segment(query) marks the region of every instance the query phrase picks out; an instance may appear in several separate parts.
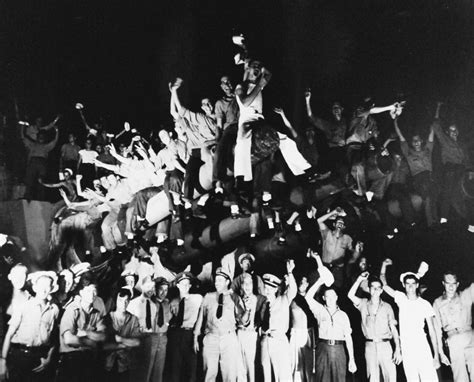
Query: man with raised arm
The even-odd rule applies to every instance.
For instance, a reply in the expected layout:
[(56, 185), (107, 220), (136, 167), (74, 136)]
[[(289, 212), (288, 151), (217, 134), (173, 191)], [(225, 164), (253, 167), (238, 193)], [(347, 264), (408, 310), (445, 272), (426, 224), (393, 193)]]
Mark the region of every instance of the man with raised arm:
[[(359, 241), (353, 249), (353, 241), (351, 237), (344, 233), (345, 228), (344, 211), (338, 208), (322, 216), (317, 219), (322, 238), (322, 260), (326, 267), (330, 269), (335, 279), (335, 286), (339, 288), (343, 286), (344, 282), (344, 269), (346, 252), (353, 253), (348, 263), (353, 263), (358, 259), (363, 248), (363, 244)], [(334, 228), (332, 231), (326, 224), (327, 220), (335, 217)]]
[[(352, 331), (349, 319), (346, 313), (339, 309), (337, 302), (338, 298), (337, 292), (332, 286), (334, 279), (329, 271), (323, 264), (319, 256), (315, 252), (310, 252), (311, 257), (317, 261), (318, 265), (319, 278), (315, 282), (308, 290), (305, 298), (312, 312), (318, 323), (319, 341), (316, 350), (316, 381), (341, 382), (346, 381), (346, 367), (351, 374), (357, 371), (354, 355), (353, 343), (351, 335)], [(325, 284), (326, 288), (323, 293), (323, 297), (324, 305), (318, 302), (313, 298), (322, 285)], [(349, 359), (348, 363), (344, 346), (345, 345)]]
[(474, 381), (474, 336), (472, 328), (472, 306), (474, 302), (474, 283), (464, 290), (459, 291), (459, 283), (457, 275), (453, 272), (448, 271), (444, 273), (442, 282), (444, 289), (444, 293), (434, 301), (433, 307), (436, 315), (436, 319), (445, 336), (449, 351), (452, 372), (455, 382), (468, 381)]
[[(361, 325), (365, 340), (365, 356), (367, 368), (367, 375), (370, 382), (376, 382), (380, 381), (380, 372), (381, 370), (384, 382), (396, 382), (396, 367), (401, 361), (401, 357), (400, 340), (396, 326), (396, 322), (393, 310), (391, 306), (379, 298), (383, 291), (383, 286), (381, 280), (373, 277), (369, 278), (369, 272), (363, 272), (354, 283), (348, 293), (348, 297), (359, 311), (361, 315)], [(361, 283), (369, 279), (369, 287), (370, 298), (360, 298), (355, 295)], [(393, 351), (390, 343), (393, 338), (395, 345), (395, 351)]]
[[(406, 378), (408, 382), (420, 381), (439, 381), (436, 370), (439, 366), (440, 355), (444, 364), (448, 362), (445, 356), (440, 343), (439, 344), (436, 328), (435, 313), (430, 303), (419, 296), (418, 292), (420, 275), (412, 272), (406, 272), (400, 276), (400, 280), (404, 287), (405, 292), (395, 290), (388, 285), (386, 279), (386, 270), (388, 266), (392, 264), (391, 259), (386, 259), (382, 264), (380, 278), (383, 284), (383, 288), (395, 301), (399, 308), (400, 334), (400, 342), (404, 369)], [(432, 354), (424, 329), (425, 321), (428, 327), (430, 339), (434, 350), (434, 354)]]

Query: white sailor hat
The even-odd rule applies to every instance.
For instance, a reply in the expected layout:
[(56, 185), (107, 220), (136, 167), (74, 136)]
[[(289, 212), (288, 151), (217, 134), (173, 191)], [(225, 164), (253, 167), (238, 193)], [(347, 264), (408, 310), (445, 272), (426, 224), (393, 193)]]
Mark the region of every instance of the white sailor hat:
[(250, 253), (242, 253), (238, 258), (238, 263), (241, 264), (243, 260), (247, 259), (251, 262), (253, 263), (256, 260), (254, 255)]
[(222, 267), (220, 267), (216, 269), (215, 276), (221, 276), (225, 278), (230, 281), (231, 281), (231, 279), (230, 275), (226, 272), (224, 271)]
[(422, 278), (423, 278), (429, 269), (429, 265), (426, 262), (422, 261), (419, 266), (417, 273), (411, 272), (406, 272), (401, 274), (400, 277), (400, 281), (403, 285), (405, 277), (410, 275), (411, 276), (415, 277), (418, 281)]
[(51, 292), (52, 293), (56, 292), (59, 288), (58, 282), (58, 277), (55, 271), (39, 271), (31, 273), (28, 276), (28, 280), (34, 285), (40, 277), (49, 277), (51, 280), (52, 289)]
[(73, 173), (72, 169), (68, 168), (65, 168), (63, 171), (64, 173), (67, 172), (70, 174), (71, 177), (73, 175)]
[(182, 281), (187, 279), (191, 281), (191, 283), (194, 279), (194, 275), (191, 272), (185, 271), (178, 274), (175, 279), (174, 282), (175, 285)]
[(264, 284), (277, 288), (279, 287), (281, 283), (281, 279), (272, 274), (267, 274), (269, 273), (265, 274), (262, 277)]

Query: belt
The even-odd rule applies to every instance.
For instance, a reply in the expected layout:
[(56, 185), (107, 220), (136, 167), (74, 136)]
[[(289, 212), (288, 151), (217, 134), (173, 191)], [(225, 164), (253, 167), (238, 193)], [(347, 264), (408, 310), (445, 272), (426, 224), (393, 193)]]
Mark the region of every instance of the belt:
[(256, 332), (255, 328), (253, 327), (240, 327), (239, 326), (238, 331), (253, 332)]
[(282, 332), (280, 332), (276, 330), (269, 330), (268, 332), (262, 333), (262, 336), (266, 337), (273, 338), (284, 336), (286, 336), (286, 334)]
[(340, 340), (326, 339), (319, 339), (319, 342), (327, 344), (331, 346), (339, 345), (343, 345), (345, 342), (344, 340)]
[(329, 269), (334, 268), (341, 268), (345, 265), (344, 264), (343, 262), (338, 262), (338, 260), (335, 261), (330, 263), (323, 263), (323, 265)]
[(38, 346), (28, 346), (23, 344), (15, 343), (11, 343), (10, 347), (13, 349), (20, 350), (24, 352), (35, 352), (48, 351), (50, 347), (46, 345)]
[(383, 338), (381, 339), (365, 339), (366, 342), (372, 342), (376, 343), (383, 342), (388, 342), (392, 340), (389, 338)]
[(456, 334), (459, 334), (471, 331), (473, 329), (471, 328), (456, 328), (448, 331), (446, 331), (446, 335), (449, 337)]

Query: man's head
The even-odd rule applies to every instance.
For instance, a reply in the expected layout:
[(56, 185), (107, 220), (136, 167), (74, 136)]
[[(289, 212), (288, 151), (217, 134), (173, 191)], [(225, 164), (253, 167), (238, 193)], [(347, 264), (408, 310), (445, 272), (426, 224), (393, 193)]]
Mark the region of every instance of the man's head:
[(100, 184), (105, 190), (106, 188), (106, 190), (110, 188), (110, 183), (107, 177), (108, 176), (104, 176), (100, 177)]
[(71, 169), (67, 168), (65, 169), (64, 169), (63, 173), (65, 180), (67, 180), (71, 179), (72, 175), (73, 175), (73, 171)]
[(46, 135), (44, 131), (39, 131), (37, 135), (37, 139), (38, 143), (42, 143), (42, 144), (46, 142)]
[(95, 149), (95, 150), (98, 154), (102, 154), (103, 150), (103, 148), (102, 144), (96, 144)]
[(74, 133), (69, 133), (68, 136), (68, 141), (70, 144), (74, 144), (76, 141), (76, 137)]
[(338, 216), (335, 221), (334, 226), (336, 230), (342, 231), (344, 230), (346, 226), (345, 224), (345, 220), (342, 216)]
[(176, 286), (180, 293), (180, 295), (185, 295), (189, 294), (190, 291), (192, 286), (192, 282), (194, 278), (194, 276), (189, 272), (183, 272), (179, 274), (178, 275), (176, 279)]
[(18, 290), (23, 288), (25, 285), (27, 277), (27, 273), (28, 271), (26, 266), (22, 264), (16, 264), (10, 271), (8, 277), (13, 287), (13, 288)]
[(419, 280), (415, 275), (410, 273), (406, 275), (403, 279), (403, 285), (405, 289), (407, 296), (416, 296), (419, 285)]
[(307, 290), (309, 286), (309, 284), (308, 280), (306, 276), (303, 276), (299, 282), (298, 285), (298, 293), (302, 294), (302, 295), (306, 294)]
[(314, 141), (316, 133), (314, 126), (310, 125), (308, 125), (305, 130), (305, 135), (307, 140), (310, 142)]
[(161, 129), (158, 134), (158, 136), (161, 142), (164, 146), (168, 146), (171, 140), (170, 133), (166, 130), (165, 129)]
[(51, 271), (47, 272), (34, 272), (38, 275), (31, 274), (30, 276), (32, 283), (32, 289), (35, 294), (35, 297), (40, 300), (46, 300), (50, 294), (54, 292), (58, 288), (57, 283), (57, 277), (55, 273)]
[(417, 151), (421, 151), (422, 147), (423, 141), (420, 135), (417, 134), (413, 136), (411, 140), (411, 144), (414, 150)]
[(233, 87), (231, 82), (230, 77), (225, 75), (226, 76), (222, 76), (220, 80), (220, 86), (225, 95), (229, 97), (232, 96), (233, 92)]
[(169, 288), (169, 283), (166, 279), (162, 277), (158, 277), (155, 281), (156, 296), (159, 301), (163, 301), (167, 296)]
[(43, 118), (41, 117), (37, 117), (35, 120), (35, 124), (37, 127), (41, 127), (43, 124)]
[(142, 279), (141, 286), (142, 293), (145, 297), (150, 298), (155, 295), (156, 290), (155, 289), (155, 283), (150, 275)]
[(92, 150), (92, 140), (88, 138), (87, 140), (86, 138), (85, 145), (85, 149), (88, 150)]
[(245, 275), (244, 273), (242, 280), (242, 284), (241, 289), (242, 287), (243, 296), (250, 296), (253, 292), (253, 280), (251, 275), (247, 273)]
[(138, 280), (138, 275), (137, 275), (134, 273), (128, 273), (123, 276), (123, 278), (124, 284), (131, 289), (135, 288), (136, 284)]
[(363, 256), (359, 258), (358, 265), (359, 269), (361, 273), (367, 271), (368, 267), (368, 262), (366, 257)]
[(263, 278), (264, 286), (264, 294), (267, 299), (273, 299), (275, 298), (281, 283), (281, 280), (277, 277), (271, 274), (264, 274), (262, 278)]
[(243, 272), (251, 272), (255, 259), (254, 255), (253, 255), (249, 253), (245, 253), (241, 255), (240, 255), (238, 259), (239, 264)]
[(116, 311), (123, 312), (125, 312), (128, 306), (132, 296), (131, 290), (127, 288), (121, 288), (118, 294), (117, 293), (116, 304)]
[(369, 291), (371, 298), (379, 298), (383, 291), (383, 285), (380, 279), (375, 277), (371, 277), (369, 280)]
[(342, 118), (343, 107), (342, 107), (341, 103), (336, 101), (336, 102), (333, 103), (332, 108), (332, 113), (336, 121), (340, 121)]
[(453, 141), (457, 141), (457, 140), (459, 133), (457, 126), (454, 124), (453, 124), (449, 126), (447, 130), (448, 135)]
[(323, 299), (325, 303), (328, 308), (336, 308), (337, 306), (338, 296), (335, 290), (336, 289), (330, 288), (332, 287), (327, 287), (324, 292), (323, 295)]
[(217, 292), (222, 293), (228, 290), (231, 280), (230, 281), (230, 276), (221, 268), (217, 268), (215, 276), (214, 284)]
[(207, 116), (212, 116), (214, 111), (214, 108), (209, 98), (206, 97), (201, 99), (201, 108)]
[(257, 60), (251, 60), (248, 65), (247, 70), (247, 80), (252, 83), (256, 83), (262, 73), (262, 67), (263, 67), (261, 62)]
[(401, 166), (403, 158), (402, 157), (399, 153), (396, 153), (392, 154), (392, 159), (393, 157), (396, 166), (399, 167)]
[(85, 278), (82, 276), (78, 286), (78, 295), (79, 295), (81, 299), (81, 303), (86, 306), (88, 306), (92, 305), (94, 301), (97, 296), (97, 286), (89, 277)]
[(109, 184), (109, 188), (112, 187), (116, 186), (118, 182), (118, 180), (117, 176), (113, 174), (109, 174), (107, 177), (107, 180)]
[(450, 272), (445, 272), (443, 276), (443, 281), (442, 281), (446, 296), (449, 298), (453, 298), (456, 295), (459, 285), (458, 279), (456, 274), (452, 272), (448, 271)]

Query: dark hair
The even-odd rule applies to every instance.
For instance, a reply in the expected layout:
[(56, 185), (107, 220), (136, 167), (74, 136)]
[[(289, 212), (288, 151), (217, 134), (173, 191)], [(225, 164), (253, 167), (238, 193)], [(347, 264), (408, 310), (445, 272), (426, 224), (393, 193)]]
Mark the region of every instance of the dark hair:
[(405, 282), (411, 279), (417, 281), (415, 282), (419, 283), (419, 279), (414, 275), (412, 274), (408, 274), (403, 277), (403, 284), (407, 283)]
[(459, 281), (459, 277), (458, 277), (457, 273), (451, 270), (446, 270), (448, 271), (443, 272), (443, 280), (446, 275), (450, 275), (454, 276), (457, 282)]
[(132, 293), (130, 289), (126, 288), (121, 288), (118, 293), (117, 296), (120, 297), (128, 297), (130, 300), (132, 297)]
[(368, 280), (368, 284), (369, 288), (373, 285), (372, 284), (376, 282), (381, 284), (382, 287), (383, 285), (383, 284), (379, 277), (375, 276), (370, 276)]
[(93, 276), (90, 272), (87, 272), (82, 275), (74, 290), (74, 295), (76, 295), (87, 286), (93, 285), (97, 287), (97, 284)]

